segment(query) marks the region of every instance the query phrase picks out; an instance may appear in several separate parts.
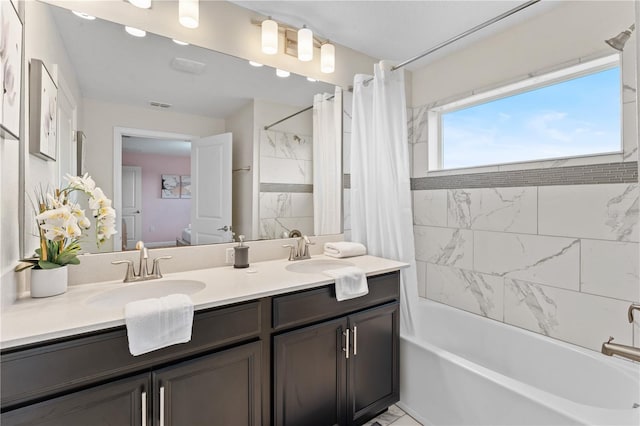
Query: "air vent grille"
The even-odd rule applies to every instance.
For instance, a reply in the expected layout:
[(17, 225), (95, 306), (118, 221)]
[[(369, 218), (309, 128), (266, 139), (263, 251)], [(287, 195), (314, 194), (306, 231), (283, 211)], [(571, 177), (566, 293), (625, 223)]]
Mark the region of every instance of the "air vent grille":
[(149, 105), (153, 106), (154, 107), (166, 109), (170, 108), (172, 106), (171, 104), (155, 101), (149, 101)]

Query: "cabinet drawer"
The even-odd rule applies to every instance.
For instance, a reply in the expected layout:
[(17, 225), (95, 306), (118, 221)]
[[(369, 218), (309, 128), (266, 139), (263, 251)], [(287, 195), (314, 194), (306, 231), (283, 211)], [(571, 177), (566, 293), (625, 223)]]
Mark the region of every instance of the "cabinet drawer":
[(21, 350), (10, 350), (1, 354), (1, 365), (2, 410), (10, 406), (118, 376), (172, 361), (193, 354), (257, 337), (261, 329), (260, 303), (258, 301), (195, 313), (191, 342), (172, 346), (135, 357), (130, 354), (125, 326), (110, 330)]
[(273, 330), (278, 330), (293, 326), (338, 316), (391, 300), (399, 300), (399, 284), (400, 276), (398, 271), (391, 273), (368, 278), (369, 293), (365, 296), (338, 302), (335, 297), (335, 288), (333, 284), (319, 288), (281, 296), (273, 297)]

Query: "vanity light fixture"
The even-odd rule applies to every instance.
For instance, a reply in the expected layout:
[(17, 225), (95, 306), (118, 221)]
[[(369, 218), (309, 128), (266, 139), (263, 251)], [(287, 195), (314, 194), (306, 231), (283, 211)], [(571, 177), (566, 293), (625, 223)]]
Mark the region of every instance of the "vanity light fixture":
[(179, 10), (179, 21), (182, 26), (192, 29), (199, 27), (199, 0), (179, 0), (178, 6)]
[(72, 13), (79, 17), (83, 19), (90, 20), (95, 20), (96, 18), (96, 17), (83, 12), (72, 11)]
[(299, 29), (297, 35), (297, 46), (298, 60), (305, 62), (313, 60), (313, 51), (314, 47), (313, 32), (304, 25), (303, 28)]
[(278, 53), (278, 24), (270, 18), (261, 23), (261, 42), (262, 52), (266, 54), (271, 55)]
[(146, 35), (146, 31), (136, 28), (135, 27), (125, 26), (125, 31), (129, 34), (135, 37), (145, 37)]
[(249, 61), (249, 64), (254, 67), (262, 67), (263, 65), (263, 64), (253, 61)]
[(288, 71), (283, 70), (279, 69), (276, 69), (276, 74), (278, 77), (285, 78), (290, 76), (290, 72)]
[(321, 45), (321, 72), (326, 73), (333, 73), (335, 70), (335, 46), (328, 42)]
[(631, 35), (635, 28), (635, 24), (632, 24), (629, 28), (623, 31), (616, 36), (612, 38), (605, 40), (605, 44), (606, 43), (613, 48), (621, 52), (622, 52), (625, 44), (629, 39)]
[(176, 44), (181, 46), (185, 46), (189, 45), (189, 43), (181, 41), (176, 39), (172, 39), (172, 41)]
[(128, 0), (129, 3), (139, 8), (145, 9), (149, 9), (151, 6), (151, 0)]

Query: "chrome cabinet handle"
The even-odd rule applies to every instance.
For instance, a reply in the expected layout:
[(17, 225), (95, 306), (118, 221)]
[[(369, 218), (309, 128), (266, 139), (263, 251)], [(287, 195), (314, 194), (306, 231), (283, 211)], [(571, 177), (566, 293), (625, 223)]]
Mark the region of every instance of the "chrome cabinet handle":
[(142, 426), (147, 426), (147, 394), (145, 390), (141, 394), (141, 422)]
[(353, 330), (353, 355), (356, 356), (357, 354), (357, 327), (358, 326), (354, 325)]
[(348, 359), (349, 359), (350, 346), (350, 330), (348, 327), (344, 333), (343, 331), (343, 335), (346, 336), (346, 348), (342, 348), (345, 353), (345, 358)]
[(159, 422), (160, 426), (164, 426), (164, 421), (165, 401), (165, 391), (164, 386), (161, 386), (159, 391), (160, 397), (160, 411)]

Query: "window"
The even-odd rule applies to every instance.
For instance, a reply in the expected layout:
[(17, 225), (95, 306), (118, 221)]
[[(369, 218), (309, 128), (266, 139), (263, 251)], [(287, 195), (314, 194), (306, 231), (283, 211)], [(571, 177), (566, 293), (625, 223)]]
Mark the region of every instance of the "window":
[(433, 153), (430, 160), (430, 170), (459, 168), (610, 153), (620, 153), (622, 149), (621, 126), (621, 92), (619, 56), (613, 55), (536, 77), (463, 99), (430, 110), (429, 115), (431, 133), (429, 138), (437, 140), (437, 144), (430, 142)]

